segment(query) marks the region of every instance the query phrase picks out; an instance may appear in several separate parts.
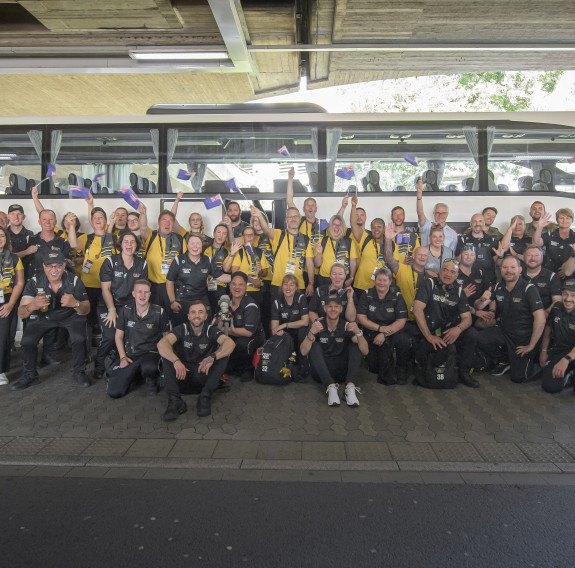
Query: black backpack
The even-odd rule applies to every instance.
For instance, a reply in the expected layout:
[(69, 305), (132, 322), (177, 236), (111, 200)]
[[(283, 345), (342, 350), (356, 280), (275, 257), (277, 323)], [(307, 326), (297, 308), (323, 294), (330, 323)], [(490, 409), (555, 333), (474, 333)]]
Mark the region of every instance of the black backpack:
[(273, 335), (266, 341), (261, 349), (261, 354), (255, 370), (255, 380), (262, 384), (286, 385), (293, 381), (294, 365), (295, 361), (291, 361), (294, 350), (294, 340), (288, 332), (281, 335)]
[(458, 374), (456, 360), (456, 347), (452, 344), (436, 351), (432, 350), (428, 352), (425, 366), (419, 368), (416, 374), (417, 383), (421, 386), (434, 389), (451, 389), (456, 387), (458, 383)]

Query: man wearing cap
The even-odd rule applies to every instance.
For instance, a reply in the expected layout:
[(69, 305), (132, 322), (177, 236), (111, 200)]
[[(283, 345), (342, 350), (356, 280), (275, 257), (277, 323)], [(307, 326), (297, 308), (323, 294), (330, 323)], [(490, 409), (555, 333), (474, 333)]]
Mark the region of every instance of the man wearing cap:
[(221, 330), (207, 321), (209, 307), (200, 300), (193, 300), (190, 305), (188, 315), (188, 322), (179, 325), (159, 341), (158, 350), (163, 359), (163, 366), (165, 382), (165, 390), (168, 396), (168, 406), (163, 416), (163, 421), (172, 421), (187, 410), (187, 406), (180, 394), (199, 394), (197, 405), (197, 415), (201, 417), (211, 415), (211, 398), (218, 388), (227, 364), (229, 356), (235, 347), (233, 340), (225, 335)]
[(255, 350), (264, 343), (265, 337), (261, 321), (261, 315), (260, 310), (255, 301), (246, 293), (248, 281), (247, 274), (237, 270), (232, 276), (230, 283), (232, 324), (229, 330), (229, 336), (235, 341), (235, 348), (231, 354), (228, 363), (226, 372), (235, 375), (239, 375), (242, 382), (253, 380), (253, 370), (252, 361)]
[(44, 259), (43, 272), (35, 275), (26, 283), (17, 316), (28, 321), (21, 340), (24, 375), (11, 386), (12, 390), (23, 390), (39, 382), (37, 370), (37, 354), (39, 341), (49, 331), (60, 328), (67, 328), (72, 346), (73, 360), (73, 378), (82, 387), (90, 387), (90, 382), (85, 373), (86, 365), (86, 315), (89, 311), (89, 303), (85, 287), (79, 278), (66, 270), (66, 259), (60, 250), (55, 250), (47, 253)]
[(542, 368), (542, 389), (547, 392), (552, 393), (560, 392), (573, 378), (575, 351), (575, 279), (567, 279), (563, 284), (562, 288), (561, 301), (555, 304), (552, 308), (549, 315), (543, 336), (539, 361)]
[(325, 318), (316, 319), (309, 328), (300, 346), (300, 351), (303, 356), (309, 355), (312, 376), (326, 388), (329, 406), (338, 406), (340, 402), (338, 391), (340, 382), (346, 383), (344, 396), (348, 406), (353, 407), (360, 406), (356, 393), (360, 392), (356, 385), (360, 370), (361, 356), (368, 354), (369, 348), (361, 330), (355, 322), (347, 322), (341, 316), (343, 309), (340, 295), (332, 295), (324, 307), (326, 314)]
[(418, 328), (423, 337), (416, 349), (416, 358), (420, 368), (425, 369), (428, 356), (434, 351), (445, 349), (450, 345), (454, 344), (457, 351), (459, 382), (471, 388), (479, 388), (479, 382), (470, 374), (477, 337), (477, 330), (472, 327), (472, 319), (467, 298), (456, 282), (459, 271), (459, 263), (453, 259), (446, 259), (441, 266), (438, 277), (425, 280), (416, 295), (413, 305), (413, 311)]
[(532, 283), (537, 289), (541, 298), (546, 318), (554, 304), (561, 301), (561, 283), (559, 277), (552, 271), (542, 266), (544, 257), (543, 252), (537, 245), (532, 244), (527, 246), (524, 252), (524, 262), (526, 269), (522, 273), (522, 277), (528, 282)]
[(37, 251), (34, 247), (30, 247), (29, 244), (30, 239), (34, 234), (31, 230), (27, 229), (23, 224), (26, 217), (23, 207), (18, 204), (11, 204), (8, 209), (8, 218), (10, 222), (8, 229), (10, 236), (10, 240), (12, 247), (12, 252), (21, 258), (24, 267), (26, 278), (28, 275), (28, 269), (30, 261), (30, 255)]
[(497, 325), (480, 331), (476, 347), (486, 356), (488, 363), (492, 368), (490, 374), (500, 376), (510, 370), (512, 381), (520, 383), (532, 379), (534, 367), (538, 354), (538, 344), (544, 329), (546, 320), (542, 302), (536, 286), (521, 278), (522, 266), (516, 257), (504, 257), (501, 266), (502, 281), (497, 284), (493, 290), (488, 289), (475, 304), (476, 310), (483, 310), (487, 308), (495, 313)]

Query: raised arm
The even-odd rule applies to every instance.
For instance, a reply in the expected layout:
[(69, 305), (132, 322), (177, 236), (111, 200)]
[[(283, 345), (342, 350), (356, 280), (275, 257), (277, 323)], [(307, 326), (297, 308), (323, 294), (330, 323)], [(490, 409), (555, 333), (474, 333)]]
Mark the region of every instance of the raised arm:
[(138, 207), (138, 211), (140, 214), (139, 220), (140, 232), (143, 242), (148, 238), (150, 231), (148, 224), (147, 213), (147, 209), (143, 202), (141, 202)]
[(31, 189), (31, 194), (36, 210), (39, 215), (44, 209), (44, 208), (38, 196), (38, 186), (33, 186)]
[(263, 231), (265, 235), (267, 235), (270, 239), (274, 239), (274, 231), (269, 225), (266, 215), (259, 209), (252, 205), (251, 210), (252, 216), (258, 216), (260, 220), (260, 224)]
[(532, 240), (534, 244), (540, 247), (545, 245), (542, 238), (542, 233), (543, 229), (549, 225), (552, 216), (551, 213), (545, 212), (541, 217), (539, 221), (535, 232)]
[(395, 238), (397, 233), (395, 231), (393, 222), (391, 222), (386, 225), (385, 232), (385, 238), (384, 257), (386, 263), (394, 274), (398, 273), (399, 267), (399, 262), (393, 255), (393, 248), (392, 243)]
[(352, 204), (350, 215), (350, 223), (352, 230), (353, 235), (355, 239), (359, 244), (363, 236), (363, 229), (358, 225), (357, 220), (357, 216), (356, 211), (357, 207), (358, 199), (357, 195), (354, 195), (351, 200)]
[(345, 196), (344, 196), (342, 200), (342, 204), (340, 208), (336, 214), (342, 217), (344, 216), (344, 213), (349, 203), (349, 196), (347, 195)]
[(288, 207), (296, 207), (293, 200), (293, 181), (295, 173), (294, 167), (291, 167), (288, 173), (288, 179), (286, 193), (286, 202)]
[(417, 197), (416, 208), (418, 219), (419, 226), (422, 227), (426, 223), (427, 219), (424, 212), (423, 205), (422, 197), (423, 191), (423, 182), (420, 178), (417, 183), (416, 189)]
[(174, 232), (179, 233), (180, 233), (181, 227), (181, 226), (178, 222), (176, 217), (178, 211), (179, 203), (183, 196), (183, 192), (179, 191), (181, 192), (178, 192), (175, 200), (173, 205), (172, 206), (171, 211), (173, 214), (175, 219), (174, 226)]
[(71, 248), (74, 249), (82, 249), (82, 246), (76, 235), (76, 216), (72, 212), (65, 216), (68, 223), (67, 239)]

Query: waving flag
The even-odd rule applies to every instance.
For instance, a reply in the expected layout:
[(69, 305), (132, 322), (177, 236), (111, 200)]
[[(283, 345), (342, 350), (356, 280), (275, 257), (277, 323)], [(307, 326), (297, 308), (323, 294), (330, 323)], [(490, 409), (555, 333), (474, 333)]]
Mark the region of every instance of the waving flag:
[(249, 243), (244, 245), (245, 250), (246, 250), (251, 258), (252, 262), (254, 262), (257, 260), (255, 254), (255, 253), (251, 245)]
[(100, 172), (93, 178), (93, 182), (98, 183), (101, 179), (101, 178), (105, 176), (105, 174), (104, 172)]
[(341, 168), (336, 171), (336, 176), (342, 179), (347, 180), (351, 180), (355, 175), (355, 173), (353, 167), (344, 167), (346, 168)]
[(220, 194), (219, 194), (212, 196), (205, 199), (204, 202), (206, 209), (211, 209), (215, 207), (223, 205), (222, 199)]
[(319, 230), (322, 231), (326, 230), (328, 228), (329, 224), (329, 222), (325, 219), (320, 219), (319, 222)]
[(90, 191), (88, 188), (75, 185), (70, 185), (69, 188), (69, 195), (72, 197), (87, 199), (90, 197)]
[(418, 164), (417, 158), (413, 156), (405, 155), (404, 158), (405, 162), (406, 161), (417, 168)]
[(184, 180), (189, 180), (193, 177), (195, 176), (195, 172), (191, 172), (181, 169), (180, 169), (176, 177), (179, 179)]
[(289, 151), (288, 151), (286, 146), (285, 145), (283, 146), (276, 151), (281, 155), (286, 157), (290, 157)]
[(50, 163), (48, 163), (47, 166), (47, 171), (46, 175), (47, 177), (46, 179), (50, 177), (54, 177), (56, 173), (56, 169), (54, 165)]
[(115, 193), (121, 197), (131, 206), (135, 209), (137, 209), (141, 202), (135, 195), (134, 192), (127, 186), (125, 186)]
[(231, 190), (235, 192), (240, 192), (240, 191), (235, 182), (235, 180), (233, 177), (232, 179), (225, 181), (225, 185)]

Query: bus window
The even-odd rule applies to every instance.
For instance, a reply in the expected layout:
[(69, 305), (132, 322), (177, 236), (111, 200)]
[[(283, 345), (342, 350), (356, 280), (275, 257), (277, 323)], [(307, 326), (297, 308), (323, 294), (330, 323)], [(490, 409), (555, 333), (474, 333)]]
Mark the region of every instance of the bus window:
[(0, 133), (0, 194), (29, 194), (31, 186), (36, 184), (41, 177), (42, 132), (38, 130), (30, 130), (26, 132), (8, 132), (4, 131)]

